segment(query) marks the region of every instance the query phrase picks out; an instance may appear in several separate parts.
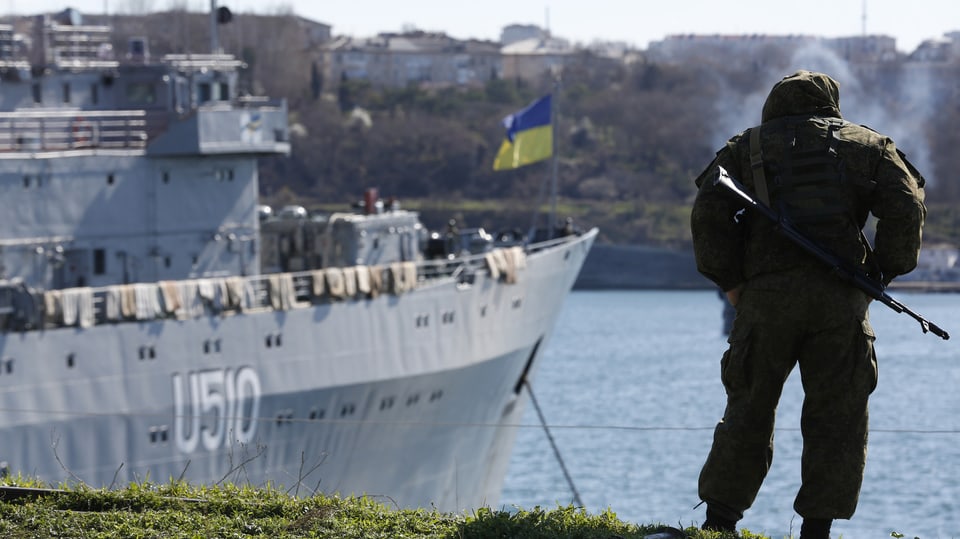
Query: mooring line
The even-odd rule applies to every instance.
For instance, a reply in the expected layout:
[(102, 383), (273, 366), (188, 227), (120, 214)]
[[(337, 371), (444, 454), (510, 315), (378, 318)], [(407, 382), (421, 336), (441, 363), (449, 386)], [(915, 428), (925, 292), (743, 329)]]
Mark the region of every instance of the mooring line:
[(524, 384), (527, 389), (544, 431), (551, 445), (557, 460), (569, 486), (573, 494), (574, 500), (578, 507), (585, 507), (570, 475), (549, 428), (543, 413), (534, 394), (533, 389), (528, 380), (524, 379)]

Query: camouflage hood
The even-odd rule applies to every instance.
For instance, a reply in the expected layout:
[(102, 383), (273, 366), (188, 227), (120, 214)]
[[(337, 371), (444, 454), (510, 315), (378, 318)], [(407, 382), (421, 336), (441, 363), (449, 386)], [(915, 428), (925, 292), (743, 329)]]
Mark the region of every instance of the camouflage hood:
[(801, 70), (783, 79), (775, 84), (767, 98), (762, 111), (762, 122), (785, 116), (810, 115), (841, 118), (839, 107), (839, 91), (837, 82), (825, 74)]

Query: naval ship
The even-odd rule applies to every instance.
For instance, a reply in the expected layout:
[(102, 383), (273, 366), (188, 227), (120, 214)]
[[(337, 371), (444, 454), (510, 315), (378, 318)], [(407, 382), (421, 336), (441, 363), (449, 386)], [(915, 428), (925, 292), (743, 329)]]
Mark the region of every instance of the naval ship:
[(75, 17), (39, 16), (27, 41), (11, 26), (0, 26), (0, 291), (0, 466), (3, 474), (108, 488), (143, 480), (284, 487), (293, 493), (384, 496), (403, 507), (432, 507), (449, 511), (497, 504), (525, 404), (525, 383), (533, 377), (559, 312), (596, 235), (596, 230), (549, 234), (541, 240), (500, 241), (481, 229), (428, 231), (417, 215), (369, 191), (342, 212), (315, 216), (296, 206), (273, 210), (259, 205), (257, 158), (290, 153), (285, 100), (243, 95), (237, 87), (242, 62), (221, 52), (150, 57), (146, 41), (133, 39), (123, 54), (115, 53), (108, 27), (84, 25)]

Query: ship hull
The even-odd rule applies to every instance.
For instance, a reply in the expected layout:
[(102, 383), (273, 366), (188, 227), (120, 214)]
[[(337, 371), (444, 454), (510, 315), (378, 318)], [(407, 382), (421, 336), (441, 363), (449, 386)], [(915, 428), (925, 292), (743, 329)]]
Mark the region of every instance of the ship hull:
[(524, 406), (523, 380), (532, 378), (557, 316), (596, 235), (594, 231), (530, 254), (517, 282), (510, 284), (479, 271), (469, 283), (451, 276), (427, 281), (405, 294), (311, 304), (284, 311), (269, 310), (183, 320), (169, 319), (7, 333), (0, 338), (0, 457), (10, 471), (53, 483), (78, 481), (93, 486), (121, 486), (130, 481), (183, 479), (193, 483), (271, 484), (297, 494), (375, 495), (403, 507), (433, 507), (449, 512), (496, 504)]

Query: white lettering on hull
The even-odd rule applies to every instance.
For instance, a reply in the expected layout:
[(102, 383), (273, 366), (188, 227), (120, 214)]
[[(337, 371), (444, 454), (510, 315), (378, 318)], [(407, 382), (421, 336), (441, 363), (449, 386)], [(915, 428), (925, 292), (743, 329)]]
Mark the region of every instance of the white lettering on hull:
[(172, 374), (174, 414), (174, 440), (177, 447), (183, 453), (193, 453), (200, 446), (209, 452), (236, 443), (248, 443), (252, 441), (256, 432), (261, 396), (261, 384), (258, 374), (250, 367), (241, 367), (235, 371), (229, 368), (213, 369)]

